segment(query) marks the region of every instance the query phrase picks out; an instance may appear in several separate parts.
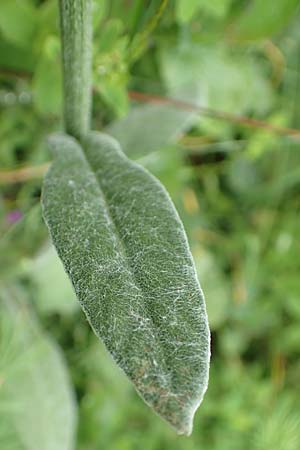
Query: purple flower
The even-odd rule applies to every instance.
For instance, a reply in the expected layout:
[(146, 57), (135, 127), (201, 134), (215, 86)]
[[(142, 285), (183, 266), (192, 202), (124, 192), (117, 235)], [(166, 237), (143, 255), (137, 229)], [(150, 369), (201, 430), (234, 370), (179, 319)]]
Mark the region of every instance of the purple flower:
[(9, 224), (13, 224), (19, 221), (23, 216), (22, 212), (20, 210), (16, 209), (11, 211), (6, 215), (6, 219)]

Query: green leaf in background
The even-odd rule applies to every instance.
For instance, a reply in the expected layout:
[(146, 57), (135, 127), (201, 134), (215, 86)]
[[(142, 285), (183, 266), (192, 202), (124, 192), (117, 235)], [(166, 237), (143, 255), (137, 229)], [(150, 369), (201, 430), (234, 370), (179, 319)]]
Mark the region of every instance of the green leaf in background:
[(104, 40), (100, 39), (96, 40), (96, 44), (98, 55), (95, 59), (94, 66), (95, 66), (94, 87), (95, 91), (98, 92), (104, 101), (117, 117), (123, 116), (127, 113), (129, 105), (127, 88), (128, 78), (128, 69), (127, 54), (128, 40), (121, 36), (123, 29), (123, 23), (119, 20), (116, 20), (107, 22), (103, 30), (104, 34)]
[(45, 42), (42, 54), (39, 59), (34, 75), (33, 84), (34, 103), (39, 113), (43, 115), (51, 114), (54, 115), (59, 115), (62, 107), (62, 82), (61, 71), (56, 69), (59, 62), (58, 52), (59, 50), (59, 42), (57, 38), (53, 36), (49, 36)]
[(298, 450), (300, 447), (300, 437), (299, 433), (300, 421), (299, 410), (295, 408), (294, 402), (287, 396), (277, 401), (270, 411), (267, 417), (260, 418), (259, 423), (253, 437), (253, 444), (252, 448), (255, 450), (271, 450), (276, 448), (276, 450)]
[(174, 107), (166, 105), (146, 105), (131, 109), (127, 116), (114, 122), (106, 128), (106, 132), (116, 138), (121, 144), (123, 150), (128, 157), (135, 159), (146, 155), (162, 148), (178, 139), (183, 132), (189, 128), (197, 114)]
[(216, 0), (213, 2), (208, 2), (205, 0), (201, 0), (201, 4), (203, 12), (208, 16), (209, 16), (217, 18), (222, 19), (225, 17), (229, 10), (232, 3), (232, 0)]
[(33, 283), (34, 289), (34, 298), (38, 310), (43, 313), (54, 313), (69, 314), (77, 310), (78, 306), (73, 288), (64, 270), (61, 262), (53, 246), (47, 245), (37, 256), (26, 265), (26, 273), (30, 278)]
[(219, 268), (218, 263), (209, 252), (198, 251), (194, 251), (195, 257), (195, 262), (199, 278), (203, 281), (202, 285), (207, 299), (206, 303), (210, 327), (213, 331), (217, 329), (225, 322), (228, 317), (231, 295), (228, 282)]
[(244, 10), (236, 22), (229, 30), (230, 37), (231, 37), (239, 41), (250, 41), (267, 38), (278, 32), (289, 23), (288, 22), (299, 7), (299, 0), (276, 0), (275, 4), (273, 0), (253, 0)]
[(113, 50), (117, 47), (117, 41), (123, 31), (123, 24), (121, 20), (117, 19), (107, 20), (101, 30), (100, 38), (96, 42), (97, 50), (101, 53), (109, 52)]
[(10, 434), (14, 431), (15, 436), (6, 436), (15, 441), (19, 442), (18, 450), (74, 450), (74, 445), (77, 416), (74, 396), (70, 381), (62, 354), (56, 345), (39, 327), (28, 306), (22, 297), (22, 292), (15, 287), (7, 289), (1, 286), (1, 295), (0, 304), (1, 316), (0, 331), (1, 335), (0, 358), (1, 384), (1, 399), (0, 416), (4, 415)]
[[(251, 58), (236, 54), (222, 45), (218, 46), (202, 46), (190, 44), (189, 46), (180, 48), (176, 47), (163, 49), (160, 53), (162, 72), (169, 94), (176, 97), (179, 91), (183, 98), (197, 105), (210, 107), (220, 111), (231, 111), (237, 114), (247, 112), (249, 108), (257, 114), (264, 114), (272, 105), (272, 94), (271, 87), (264, 78), (261, 70)], [(256, 99), (254, 104), (252, 98)], [(247, 90), (244, 89), (247, 84)]]
[(109, 5), (108, 0), (102, 0), (100, 1), (95, 1), (93, 4), (93, 28), (96, 29), (98, 28), (101, 22), (105, 16), (107, 12)]
[(188, 22), (192, 19), (195, 19), (195, 15), (200, 11), (207, 15), (215, 17), (224, 17), (226, 14), (233, 0), (215, 0), (212, 2), (205, 0), (177, 0), (176, 5), (176, 16), (178, 21), (183, 23)]
[(124, 84), (122, 79), (117, 80), (113, 79), (114, 80), (105, 79), (99, 91), (103, 99), (107, 104), (114, 112), (118, 117), (122, 116), (127, 113), (128, 107), (128, 97), (127, 92), (126, 85)]
[(35, 63), (35, 59), (33, 53), (27, 48), (21, 48), (5, 40), (0, 38), (0, 64), (2, 68), (22, 71), (22, 70), (30, 72), (32, 71)]
[(199, 0), (177, 0), (176, 3), (176, 16), (178, 21), (181, 22), (187, 22), (194, 16), (196, 12), (198, 12), (201, 6)]
[(34, 8), (31, 1), (27, 0), (2, 0), (1, 3), (0, 26), (0, 30), (3, 36), (9, 41), (21, 47), (25, 47), (28, 43), (32, 42), (36, 24), (35, 19), (36, 17)]
[[(29, 258), (33, 256), (46, 239), (46, 234), (47, 230), (43, 227), (43, 222), (40, 203), (38, 203), (29, 210), (22, 218), (22, 219), (13, 224), (0, 238), (0, 252), (1, 256), (0, 261), (1, 280), (10, 278), (12, 273), (18, 273), (22, 271), (21, 266), (25, 258)], [(34, 241), (31, 237), (34, 236)]]
[(167, 193), (160, 183), (142, 167), (127, 159), (115, 141), (108, 136), (92, 132), (83, 142), (82, 147), (69, 136), (58, 136), (52, 140), (55, 160), (45, 179), (43, 194), (44, 216), (57, 250), (71, 279), (80, 302), (95, 332), (103, 341), (117, 363), (132, 381), (143, 399), (180, 433), (191, 434), (194, 413), (201, 402), (207, 387), (210, 351), (209, 346), (209, 333), (204, 301), (182, 223)]

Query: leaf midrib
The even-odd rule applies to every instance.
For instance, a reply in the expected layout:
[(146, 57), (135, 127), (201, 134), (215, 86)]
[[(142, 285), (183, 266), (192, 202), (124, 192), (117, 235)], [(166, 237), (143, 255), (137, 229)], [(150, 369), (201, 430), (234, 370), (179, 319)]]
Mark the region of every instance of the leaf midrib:
[[(100, 181), (97, 175), (97, 170), (93, 168), (93, 166), (88, 157), (85, 151), (83, 143), (81, 143), (80, 147), (85, 160), (96, 182), (103, 199), (106, 210), (107, 216), (114, 230), (117, 241), (120, 246), (122, 250), (122, 256), (124, 256), (125, 261), (134, 282), (142, 294), (142, 298), (145, 298), (145, 293), (140, 283), (137, 279), (133, 268), (131, 263), (131, 259), (128, 253), (127, 248), (121, 237), (112, 215), (107, 197)], [(162, 361), (164, 365), (164, 371), (166, 374), (170, 374), (167, 368), (168, 366), (167, 357), (165, 354), (165, 349), (163, 340), (160, 337), (159, 333), (154, 333), (155, 340), (160, 341), (160, 346), (163, 350), (162, 352), (163, 356)], [(155, 322), (152, 315), (147, 303), (146, 304), (146, 308), (153, 327), (157, 330), (158, 327)], [(172, 392), (177, 395), (176, 391), (173, 390), (173, 381), (171, 376), (172, 383), (171, 381)], [(125, 159), (127, 157), (124, 155)]]

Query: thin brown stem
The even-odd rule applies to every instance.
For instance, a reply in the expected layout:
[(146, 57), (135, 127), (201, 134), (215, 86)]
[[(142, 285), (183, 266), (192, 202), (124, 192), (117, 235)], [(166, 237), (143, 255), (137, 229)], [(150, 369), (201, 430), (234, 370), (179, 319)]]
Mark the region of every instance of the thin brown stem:
[(259, 128), (264, 129), (270, 132), (289, 136), (300, 137), (300, 130), (297, 129), (284, 127), (273, 125), (267, 122), (245, 116), (238, 116), (227, 112), (223, 112), (184, 101), (162, 96), (134, 91), (129, 91), (129, 97), (133, 100), (140, 102), (152, 103), (168, 105), (171, 105), (184, 110), (197, 112), (214, 119), (221, 120), (245, 126), (253, 128)]
[[(199, 113), (218, 120), (223, 120), (253, 128), (257, 128), (264, 129), (270, 132), (287, 136), (291, 136), (296, 138), (300, 137), (300, 130), (294, 128), (277, 126), (264, 121), (244, 116), (238, 116), (227, 112), (223, 112), (184, 101), (164, 96), (162, 96), (130, 90), (129, 93), (129, 97), (133, 100), (140, 102), (172, 105), (184, 110), (197, 112)], [(31, 75), (25, 72), (21, 72), (3, 68), (0, 67), (0, 73), (27, 78)]]
[(39, 165), (35, 166), (23, 167), (22, 168), (8, 171), (0, 171), (0, 184), (12, 184), (26, 181), (37, 178), (42, 178), (45, 173), (49, 167), (50, 163), (46, 163)]

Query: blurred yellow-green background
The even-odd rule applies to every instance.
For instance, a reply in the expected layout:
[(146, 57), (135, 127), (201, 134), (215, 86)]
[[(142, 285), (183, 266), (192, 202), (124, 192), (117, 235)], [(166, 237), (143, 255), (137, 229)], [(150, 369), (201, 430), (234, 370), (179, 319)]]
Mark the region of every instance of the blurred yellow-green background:
[(212, 356), (209, 389), (195, 418), (194, 431), (190, 438), (178, 436), (142, 402), (126, 378), (114, 364), (89, 327), (49, 239), (41, 216), (40, 199), (42, 179), (51, 159), (46, 143), (47, 134), (62, 129), (62, 98), (58, 7), (56, 0), (1, 0), (0, 11), (0, 407), (0, 450), (300, 450), (300, 251), (299, 242), (300, 142), (297, 132), (300, 121), (300, 47), (299, 2), (295, 0), (111, 0), (94, 0), (93, 128), (108, 132), (119, 139), (127, 155), (144, 165), (164, 183), (177, 207), (186, 229), (206, 299), (212, 335)]

